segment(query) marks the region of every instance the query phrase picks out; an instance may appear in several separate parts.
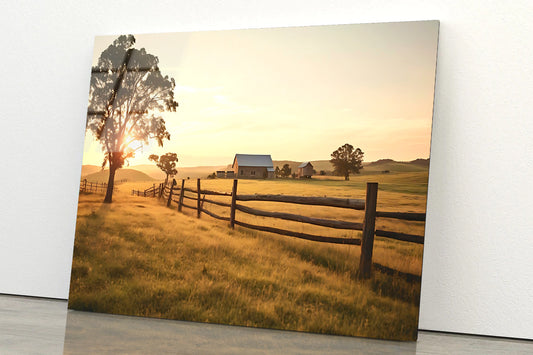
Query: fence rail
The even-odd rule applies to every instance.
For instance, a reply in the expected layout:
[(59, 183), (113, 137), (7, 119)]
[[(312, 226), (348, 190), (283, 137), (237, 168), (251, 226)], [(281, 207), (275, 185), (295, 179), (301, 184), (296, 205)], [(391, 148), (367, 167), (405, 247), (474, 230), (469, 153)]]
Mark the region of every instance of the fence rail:
[(243, 227), (251, 229), (284, 235), (298, 238), (308, 240), (320, 242), (342, 244), (347, 244), (360, 245), (362, 240), (355, 238), (347, 238), (327, 237), (314, 235), (282, 229), (271, 227), (263, 226), (259, 226), (246, 223), (235, 220), (234, 223)]
[[(79, 192), (88, 193), (104, 193), (107, 191), (108, 183), (91, 182), (86, 179), (80, 181), (80, 187)], [(113, 183), (117, 185), (126, 181), (128, 181), (124, 179), (122, 180), (118, 180)], [(114, 191), (116, 191), (116, 187), (114, 187)]]
[[(375, 236), (418, 244), (424, 244), (424, 236), (375, 229), (376, 218), (391, 218), (409, 221), (425, 221), (427, 215), (423, 213), (376, 211), (378, 183), (367, 183), (366, 200), (331, 197), (319, 197), (261, 194), (248, 195), (237, 193), (238, 179), (233, 180), (232, 192), (221, 192), (201, 189), (201, 182), (198, 178), (196, 189), (185, 187), (185, 180), (181, 180), (181, 188), (174, 179), (171, 184), (154, 186), (143, 191), (143, 196), (157, 196), (166, 199), (168, 208), (173, 203), (178, 204), (178, 211), (182, 211), (183, 207), (197, 211), (197, 218), (201, 218), (202, 213), (216, 219), (228, 222), (232, 229), (236, 225), (244, 228), (272, 233), (307, 240), (325, 243), (360, 245), (361, 249), (360, 264), (358, 273), (360, 278), (365, 279), (371, 277), (373, 246)], [(312, 217), (289, 213), (267, 211), (242, 205), (236, 201), (263, 201), (345, 208), (364, 211), (363, 223), (357, 222), (326, 219)], [(362, 231), (362, 238), (350, 238), (332, 237), (316, 235), (272, 227), (251, 224), (236, 219), (236, 211), (255, 216), (273, 218), (310, 224), (329, 228)], [(205, 208), (204, 203), (230, 208), (230, 217), (221, 216)], [(206, 196), (223, 196), (232, 198), (230, 203), (207, 199)], [(196, 205), (184, 204), (184, 199), (196, 201)]]
[(311, 197), (301, 196), (279, 195), (237, 195), (237, 200), (242, 201), (264, 201), (281, 202), (297, 204), (327, 206), (332, 207), (349, 208), (359, 210), (364, 210), (365, 206), (365, 202), (361, 200), (326, 197)]
[(426, 219), (426, 214), (424, 213), (416, 213), (394, 212), (389, 212), (377, 211), (376, 213), (376, 217), (391, 218), (404, 220), (413, 221), (425, 221)]
[(161, 196), (164, 184), (160, 184), (156, 187), (155, 183), (153, 186), (148, 188), (144, 190), (132, 190), (132, 195), (136, 196), (149, 197), (157, 197)]
[[(257, 216), (270, 217), (299, 222), (317, 225), (332, 228), (340, 229), (359, 230), (363, 229), (362, 223), (356, 223), (343, 221), (323, 219), (316, 218), (299, 215), (280, 212), (270, 212), (252, 208), (238, 204), (236, 204), (235, 209), (243, 212)], [(237, 200), (239, 199), (237, 195)]]

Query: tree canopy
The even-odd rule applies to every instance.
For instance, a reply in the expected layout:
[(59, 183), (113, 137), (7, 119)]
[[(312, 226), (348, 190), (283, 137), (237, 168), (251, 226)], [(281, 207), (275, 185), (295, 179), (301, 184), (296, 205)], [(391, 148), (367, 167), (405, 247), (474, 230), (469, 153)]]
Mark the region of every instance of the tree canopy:
[(277, 167), (276, 165), (275, 172), (275, 177), (277, 178), (281, 177), (281, 170), (278, 165)]
[(340, 147), (331, 154), (332, 159), (330, 161), (333, 165), (335, 174), (345, 177), (345, 180), (349, 180), (350, 173), (359, 174), (361, 169), (363, 168), (362, 161), (363, 163), (363, 151), (359, 148), (353, 149), (355, 148), (351, 145), (347, 143)]
[(281, 170), (281, 176), (286, 178), (290, 176), (291, 176), (292, 170), (289, 164), (284, 164)]
[(169, 140), (170, 136), (161, 113), (165, 111), (175, 111), (179, 104), (174, 99), (175, 79), (162, 75), (158, 66), (159, 61), (157, 57), (146, 52), (145, 48), (139, 49), (134, 48), (135, 38), (131, 35), (121, 35), (110, 46), (101, 53), (97, 65), (92, 68), (89, 96), (87, 127), (100, 142), (104, 153), (103, 168), (108, 164), (110, 169), (108, 188), (104, 202), (112, 203), (112, 196), (115, 172), (124, 165), (125, 160), (133, 157), (136, 151), (131, 147), (132, 143), (148, 144), (151, 139), (156, 140), (159, 146), (163, 146), (164, 140)]
[(169, 177), (177, 174), (176, 165), (178, 161), (177, 153), (168, 153), (160, 156), (153, 154), (149, 156), (149, 160), (154, 161), (159, 168), (166, 174), (165, 185), (167, 184)]

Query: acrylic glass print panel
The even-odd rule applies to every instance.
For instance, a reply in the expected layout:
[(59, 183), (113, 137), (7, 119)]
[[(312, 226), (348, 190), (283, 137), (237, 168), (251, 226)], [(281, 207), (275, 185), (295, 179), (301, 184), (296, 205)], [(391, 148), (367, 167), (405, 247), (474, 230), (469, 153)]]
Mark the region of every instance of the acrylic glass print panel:
[(69, 309), (128, 315), (388, 339), (416, 340), (417, 334), (438, 32), (438, 21), (325, 26), (96, 37), (95, 41), (69, 300)]

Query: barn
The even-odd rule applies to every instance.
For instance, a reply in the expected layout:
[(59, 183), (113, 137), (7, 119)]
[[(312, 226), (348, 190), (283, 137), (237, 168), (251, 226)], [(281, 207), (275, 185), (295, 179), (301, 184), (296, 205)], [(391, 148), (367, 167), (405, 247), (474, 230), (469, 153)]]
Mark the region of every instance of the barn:
[(236, 154), (232, 166), (234, 173), (237, 178), (260, 179), (269, 179), (274, 178), (274, 169), (272, 159), (270, 155), (242, 154)]
[(298, 178), (311, 178), (311, 177), (313, 174), (313, 165), (309, 162), (304, 162), (298, 166), (298, 170), (297, 175)]

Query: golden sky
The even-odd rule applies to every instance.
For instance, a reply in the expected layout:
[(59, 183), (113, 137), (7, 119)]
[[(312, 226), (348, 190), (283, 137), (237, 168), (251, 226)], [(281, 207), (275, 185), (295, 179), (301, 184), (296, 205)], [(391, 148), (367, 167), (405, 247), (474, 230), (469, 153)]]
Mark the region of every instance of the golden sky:
[[(174, 152), (178, 154), (180, 166), (221, 165), (231, 164), (235, 153), (258, 154), (271, 154), (273, 159), (300, 161), (330, 159), (330, 153), (347, 142), (364, 150), (366, 161), (388, 158), (403, 161), (429, 157), (437, 47), (438, 21), (419, 22), (324, 26), (138, 35), (136, 45), (159, 57), (161, 73), (176, 79), (175, 99), (180, 103), (176, 112), (163, 114), (172, 138), (160, 149), (155, 142), (138, 151), (130, 165), (149, 163), (147, 155)], [(103, 157), (99, 144), (88, 134), (86, 138), (83, 164), (101, 165)], [(93, 63), (97, 63), (98, 55), (118, 36), (102, 36), (95, 39)]]

